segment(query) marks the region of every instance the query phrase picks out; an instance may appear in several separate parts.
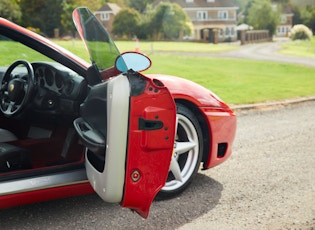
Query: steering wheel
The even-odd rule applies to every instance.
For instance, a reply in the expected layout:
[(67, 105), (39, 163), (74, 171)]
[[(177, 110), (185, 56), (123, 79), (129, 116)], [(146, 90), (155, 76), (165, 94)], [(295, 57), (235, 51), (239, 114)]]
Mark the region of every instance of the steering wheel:
[[(9, 117), (15, 116), (20, 113), (27, 104), (29, 100), (33, 90), (34, 86), (34, 73), (32, 65), (28, 61), (22, 60), (18, 60), (11, 64), (4, 75), (0, 83), (0, 109), (3, 114)], [(12, 74), (14, 69), (20, 65), (24, 66), (27, 70), (27, 75)]]

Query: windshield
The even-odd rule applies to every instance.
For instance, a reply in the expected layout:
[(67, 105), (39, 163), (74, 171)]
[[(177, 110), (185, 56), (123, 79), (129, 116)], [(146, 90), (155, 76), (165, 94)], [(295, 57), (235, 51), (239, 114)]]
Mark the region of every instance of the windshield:
[(116, 58), (120, 53), (115, 44), (105, 29), (97, 19), (91, 12), (88, 8), (76, 8), (73, 13), (73, 19), (78, 32), (83, 40), (88, 51), (91, 59), (92, 63), (96, 65), (99, 70), (107, 69), (115, 65)]

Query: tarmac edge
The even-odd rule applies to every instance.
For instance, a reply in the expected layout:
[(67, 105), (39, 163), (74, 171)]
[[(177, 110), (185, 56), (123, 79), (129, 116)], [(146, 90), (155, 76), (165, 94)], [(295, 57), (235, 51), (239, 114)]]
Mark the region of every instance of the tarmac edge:
[(291, 105), (303, 103), (311, 101), (315, 101), (315, 96), (312, 96), (308, 97), (303, 97), (299, 98), (282, 100), (278, 101), (273, 101), (260, 103), (248, 104), (234, 105), (230, 105), (230, 107), (235, 113), (239, 112), (251, 110), (270, 110)]

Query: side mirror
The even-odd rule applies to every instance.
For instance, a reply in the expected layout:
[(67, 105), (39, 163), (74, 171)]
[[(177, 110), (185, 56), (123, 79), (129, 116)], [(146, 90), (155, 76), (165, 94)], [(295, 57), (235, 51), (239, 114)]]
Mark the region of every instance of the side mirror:
[(122, 72), (125, 72), (131, 69), (137, 72), (140, 72), (146, 70), (150, 67), (152, 62), (151, 61), (146, 55), (140, 53), (134, 52), (127, 52), (118, 56), (116, 60), (115, 65), (118, 70)]

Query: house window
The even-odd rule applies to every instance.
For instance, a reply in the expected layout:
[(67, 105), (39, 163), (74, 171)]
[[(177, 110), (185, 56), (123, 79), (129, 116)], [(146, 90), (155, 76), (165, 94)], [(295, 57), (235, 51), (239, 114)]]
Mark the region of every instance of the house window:
[(207, 0), (208, 3), (215, 2), (215, 0)]
[(197, 14), (197, 20), (200, 21), (204, 21), (208, 19), (208, 15), (207, 11), (198, 11)]
[(193, 3), (195, 1), (193, 0), (186, 0), (186, 3)]
[(219, 37), (223, 37), (224, 35), (224, 30), (223, 29), (219, 29)]
[(100, 15), (101, 21), (108, 21), (110, 18), (110, 14), (108, 13), (101, 13)]
[(284, 15), (282, 15), (281, 18), (281, 23), (283, 24), (287, 22), (287, 17)]
[(235, 28), (233, 27), (231, 27), (231, 37), (234, 37), (235, 35)]
[(226, 37), (230, 36), (230, 28), (228, 27), (226, 27), (226, 32), (225, 30), (226, 34)]
[(218, 11), (218, 18), (221, 19), (228, 19), (228, 12), (226, 11)]

